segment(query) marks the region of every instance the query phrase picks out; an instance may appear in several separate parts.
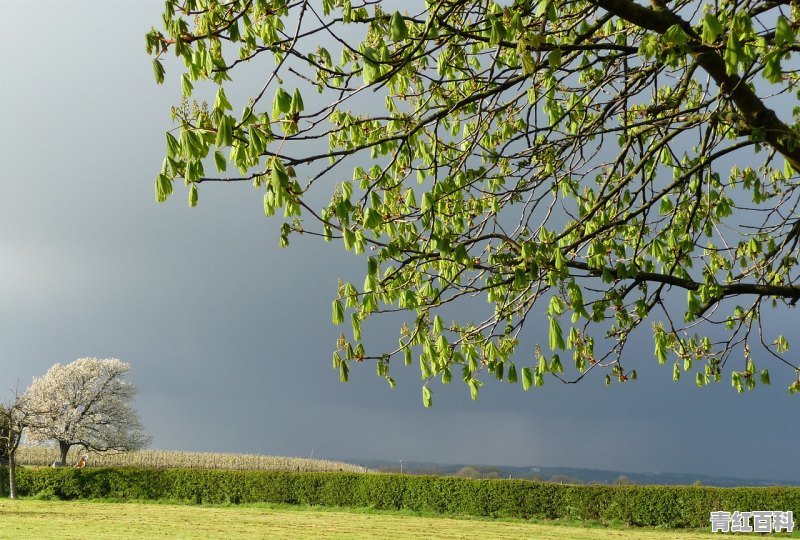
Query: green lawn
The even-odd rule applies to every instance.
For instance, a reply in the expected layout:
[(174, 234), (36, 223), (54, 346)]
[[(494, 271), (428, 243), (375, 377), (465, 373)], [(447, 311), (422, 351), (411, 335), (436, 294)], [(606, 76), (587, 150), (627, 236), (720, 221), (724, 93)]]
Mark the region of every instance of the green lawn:
[(300, 538), (315, 538), (379, 539), (390, 538), (484, 539), (550, 539), (591, 540), (610, 539), (687, 540), (712, 538), (711, 533), (646, 529), (596, 528), (508, 521), (476, 520), (418, 516), (386, 512), (364, 512), (328, 509), (252, 506), (215, 507), (160, 504), (65, 501), (12, 500), (0, 500), (0, 539), (33, 539), (194, 538)]

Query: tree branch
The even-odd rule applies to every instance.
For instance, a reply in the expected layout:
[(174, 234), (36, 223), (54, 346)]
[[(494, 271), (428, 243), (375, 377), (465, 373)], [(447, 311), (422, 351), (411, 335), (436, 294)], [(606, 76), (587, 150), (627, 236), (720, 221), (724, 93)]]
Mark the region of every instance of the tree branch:
[(744, 80), (736, 74), (728, 74), (725, 62), (718, 51), (703, 45), (701, 40), (689, 22), (666, 9), (655, 10), (642, 6), (631, 0), (589, 0), (594, 4), (628, 22), (656, 33), (663, 34), (674, 25), (680, 26), (694, 42), (691, 54), (702, 68), (711, 76), (722, 92), (732, 100), (750, 128), (763, 131), (765, 141), (779, 152), (787, 159), (794, 169), (800, 171), (800, 142), (788, 126), (779, 119), (774, 111), (768, 108)]
[[(748, 283), (733, 283), (731, 284), (720, 284), (719, 286), (723, 292), (718, 299), (730, 296), (745, 294), (749, 295), (770, 296), (796, 299), (800, 297), (800, 286), (786, 285), (775, 285)], [(606, 268), (615, 279), (632, 279), (639, 282), (653, 282), (676, 286), (688, 290), (694, 291), (707, 284), (689, 279), (660, 273), (640, 271), (632, 275), (626, 274), (622, 277), (619, 272), (613, 268)], [(603, 271), (599, 269), (591, 267), (586, 263), (578, 261), (568, 261), (566, 266), (586, 271), (595, 276), (602, 275)]]

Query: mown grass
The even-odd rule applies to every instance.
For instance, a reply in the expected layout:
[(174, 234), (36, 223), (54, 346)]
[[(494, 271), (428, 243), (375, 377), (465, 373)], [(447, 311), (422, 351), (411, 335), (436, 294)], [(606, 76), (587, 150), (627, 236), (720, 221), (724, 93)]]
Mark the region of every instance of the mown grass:
[(335, 538), (360, 539), (388, 538), (475, 539), (541, 539), (564, 540), (636, 539), (647, 540), (698, 539), (709, 540), (712, 536), (709, 532), (701, 531), (646, 529), (595, 526), (589, 527), (572, 524), (535, 523), (519, 520), (484, 520), (426, 516), (408, 513), (271, 505), (220, 506), (82, 501), (47, 501), (24, 499), (20, 500), (0, 500), (0, 539), (79, 538), (180, 538), (284, 538), (288, 539)]

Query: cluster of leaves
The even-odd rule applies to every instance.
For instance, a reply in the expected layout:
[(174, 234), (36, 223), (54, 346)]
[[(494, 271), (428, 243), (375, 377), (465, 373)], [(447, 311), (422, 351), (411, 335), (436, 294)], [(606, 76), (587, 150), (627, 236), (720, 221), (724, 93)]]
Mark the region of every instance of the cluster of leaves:
[[(248, 181), (263, 193), (266, 216), (284, 210), (280, 245), (288, 245), (290, 233), (316, 234), (368, 259), (364, 285), (342, 282), (332, 306), (332, 322), (342, 325), (348, 317), (353, 333), (340, 337), (333, 363), (346, 381), (351, 362), (375, 361), (378, 374), (393, 384), (389, 368), (395, 359), (421, 366), (424, 404), (431, 404), (430, 380), (450, 382), (455, 371), (476, 398), (485, 373), (528, 388), (543, 384), (546, 375), (572, 383), (598, 367), (606, 369), (606, 382), (636, 379), (636, 371), (623, 367), (625, 345), (636, 328), (651, 324), (658, 362), (674, 362), (674, 379), (691, 370), (700, 386), (718, 380), (735, 351), (743, 363), (730, 369), (733, 386), (740, 392), (770, 378), (760, 359), (770, 355), (791, 369), (790, 391), (800, 390), (800, 374), (785, 337), (762, 325), (764, 310), (791, 309), (800, 297), (798, 262), (800, 234), (797, 62), (800, 8), (784, 0), (700, 1), (672, 0), (645, 7), (630, 0), (476, 2), (434, 0), (406, 5), (407, 12), (385, 12), (381, 1), (323, 0), (322, 5), (302, 0), (167, 0), (162, 29), (146, 35), (158, 83), (165, 79), (164, 57), (171, 48), (181, 60), (184, 103), (172, 110), (177, 127), (167, 134), (167, 157), (155, 184), (158, 201), (167, 199), (177, 178), (188, 184), (190, 205), (196, 205), (201, 182)], [(360, 325), (374, 313), (410, 312), (394, 349), (370, 355), (363, 344)], [(227, 97), (238, 69), (267, 55), (275, 63), (237, 115)], [(519, 351), (527, 321), (546, 317), (548, 344)], [(217, 88), (214, 103), (190, 101), (198, 80)], [(488, 299), (489, 311), (474, 320), (446, 320), (451, 313), (478, 313), (474, 298)], [(315, 188), (324, 190), (335, 179), (330, 203), (318, 209), (310, 204)], [(239, 175), (205, 174), (212, 161), (219, 174), (232, 165)]]

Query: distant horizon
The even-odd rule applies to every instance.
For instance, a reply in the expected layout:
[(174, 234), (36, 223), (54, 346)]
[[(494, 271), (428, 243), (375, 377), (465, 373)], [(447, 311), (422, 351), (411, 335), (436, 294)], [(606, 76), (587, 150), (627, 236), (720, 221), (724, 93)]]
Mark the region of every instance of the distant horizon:
[[(531, 473), (527, 476), (534, 476), (539, 473), (551, 473), (555, 470), (565, 472), (606, 473), (612, 475), (625, 476), (684, 477), (688, 480), (693, 477), (709, 480), (713, 479), (734, 481), (738, 480), (759, 482), (759, 486), (769, 482), (775, 485), (800, 485), (800, 481), (757, 476), (743, 476), (697, 472), (666, 471), (652, 470), (647, 471), (637, 470), (534, 463), (520, 464), (433, 461), (412, 459), (402, 461), (404, 468), (408, 470), (431, 468), (461, 468), (466, 467), (508, 469), (521, 469)], [(195, 454), (258, 456), (304, 460), (338, 462), (360, 467), (373, 468), (376, 464), (399, 469), (401, 460), (390, 460), (383, 458), (363, 458), (334, 457), (324, 454), (304, 456), (257, 452), (248, 452), (172, 449), (148, 447), (141, 452), (156, 452)], [(20, 448), (49, 448), (55, 452), (59, 449), (47, 443), (23, 443)], [(112, 455), (117, 454), (134, 453), (139, 451), (122, 452), (113, 451), (105, 453)], [(92, 454), (105, 454), (102, 452), (88, 452)]]
[[(732, 476), (708, 473), (652, 470), (650, 471), (611, 469), (565, 465), (523, 464), (512, 465), (506, 464), (480, 463), (448, 462), (408, 460), (403, 460), (403, 465), (434, 465), (454, 467), (459, 466), (514, 468), (564, 469), (626, 474), (647, 475), (663, 475), (688, 476), (697, 475), (709, 477), (734, 479), (771, 480), (777, 481), (780, 479), (754, 476)], [(376, 462), (399, 465), (399, 461), (394, 461), (377, 458), (373, 459), (363, 458), (356, 460), (333, 458), (323, 458), (359, 465), (359, 461), (364, 462)], [(794, 484), (800, 484), (800, 481), (793, 481)]]

